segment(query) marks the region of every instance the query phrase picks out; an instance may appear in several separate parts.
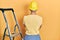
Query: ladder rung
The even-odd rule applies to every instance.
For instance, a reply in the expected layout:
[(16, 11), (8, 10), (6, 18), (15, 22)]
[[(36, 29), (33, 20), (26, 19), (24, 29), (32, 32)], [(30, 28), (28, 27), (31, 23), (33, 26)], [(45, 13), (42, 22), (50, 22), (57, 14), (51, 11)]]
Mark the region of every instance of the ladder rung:
[(19, 35), (19, 33), (15, 33), (11, 35), (13, 36), (12, 37)]
[(9, 36), (7, 33), (6, 36)]
[[(10, 36), (14, 37), (20, 34), (21, 33), (12, 33), (12, 35)], [(9, 36), (7, 33), (6, 36)]]

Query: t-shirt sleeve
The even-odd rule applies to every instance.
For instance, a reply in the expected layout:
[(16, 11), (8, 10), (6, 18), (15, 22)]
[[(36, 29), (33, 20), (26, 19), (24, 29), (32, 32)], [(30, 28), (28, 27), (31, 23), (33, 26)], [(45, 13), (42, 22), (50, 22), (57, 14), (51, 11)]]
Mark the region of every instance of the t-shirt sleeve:
[(25, 15), (23, 19), (23, 24), (25, 24), (24, 19), (25, 19)]
[(42, 24), (42, 16), (41, 18), (41, 26)]
[(25, 17), (27, 16), (24, 16), (23, 20), (23, 24), (25, 24)]
[(40, 17), (40, 25), (42, 25), (42, 17)]

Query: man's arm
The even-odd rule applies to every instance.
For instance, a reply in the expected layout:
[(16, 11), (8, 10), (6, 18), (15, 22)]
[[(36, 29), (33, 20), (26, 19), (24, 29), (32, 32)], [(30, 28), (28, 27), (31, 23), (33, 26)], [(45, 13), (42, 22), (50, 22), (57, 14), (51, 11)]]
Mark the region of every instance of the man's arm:
[(25, 27), (25, 24), (22, 25)]
[(40, 27), (39, 29), (43, 28), (42, 27), (42, 16), (40, 22), (41, 20), (40, 24), (41, 22)]
[(39, 29), (43, 28), (42, 27), (42, 25), (41, 25)]

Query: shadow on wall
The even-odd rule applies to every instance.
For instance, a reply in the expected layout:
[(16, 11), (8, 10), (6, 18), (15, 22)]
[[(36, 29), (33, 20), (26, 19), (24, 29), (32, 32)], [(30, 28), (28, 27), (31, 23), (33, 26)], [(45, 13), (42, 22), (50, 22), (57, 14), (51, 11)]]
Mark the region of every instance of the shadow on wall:
[(25, 30), (26, 32), (25, 27), (23, 24), (23, 20), (24, 16), (28, 15), (29, 13), (29, 9), (28, 8), (29, 4), (27, 4), (23, 6), (23, 12), (24, 12), (21, 18), (18, 18), (18, 22), (21, 28), (21, 30), (24, 38), (25, 35)]

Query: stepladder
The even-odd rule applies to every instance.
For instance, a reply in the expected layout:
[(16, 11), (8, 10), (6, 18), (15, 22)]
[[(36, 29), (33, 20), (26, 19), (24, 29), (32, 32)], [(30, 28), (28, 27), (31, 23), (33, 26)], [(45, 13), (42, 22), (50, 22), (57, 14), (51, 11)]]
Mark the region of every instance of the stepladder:
[[(13, 8), (0, 8), (0, 12), (1, 10), (6, 24), (5, 30), (4, 31), (2, 40), (5, 40), (5, 36), (9, 37), (10, 40), (14, 40), (14, 38), (18, 35), (20, 35), (21, 36), (21, 40), (22, 40), (22, 33), (20, 30), (21, 29), (19, 23), (18, 25), (18, 21), (17, 21), (15, 13)], [(6, 11), (12, 11), (13, 16), (16, 23), (14, 27), (14, 33), (10, 33), (11, 31), (10, 32), (10, 27), (9, 27), (7, 19), (5, 13), (4, 12)], [(18, 33), (16, 33), (16, 29), (18, 29)], [(6, 30), (8, 33), (9, 34), (6, 34)]]

